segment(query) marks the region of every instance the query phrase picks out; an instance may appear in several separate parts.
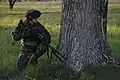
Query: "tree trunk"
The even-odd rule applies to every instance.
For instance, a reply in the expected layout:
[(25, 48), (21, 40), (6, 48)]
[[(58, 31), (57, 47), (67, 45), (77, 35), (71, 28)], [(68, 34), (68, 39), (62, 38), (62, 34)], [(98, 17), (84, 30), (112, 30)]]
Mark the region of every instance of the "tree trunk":
[(106, 48), (109, 46), (106, 46), (107, 42), (106, 38), (107, 26), (107, 10), (108, 0), (62, 0), (62, 16), (61, 25), (60, 38), (58, 47), (58, 51), (64, 55), (67, 59), (66, 62), (65, 60), (67, 66), (73, 70), (77, 71), (81, 71), (84, 67), (90, 64), (93, 64), (98, 66), (102, 66), (104, 62), (104, 64), (106, 64), (109, 58), (108, 55), (110, 54), (105, 54), (111, 51)]

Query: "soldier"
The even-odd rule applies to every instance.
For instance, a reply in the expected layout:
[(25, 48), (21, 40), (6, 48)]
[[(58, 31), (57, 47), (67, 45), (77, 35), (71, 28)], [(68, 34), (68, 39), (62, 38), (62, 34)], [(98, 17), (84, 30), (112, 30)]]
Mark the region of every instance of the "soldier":
[[(48, 48), (49, 47), (45, 44), (43, 43), (47, 43), (50, 44), (51, 38), (50, 34), (41, 23), (39, 23), (37, 19), (40, 17), (41, 13), (40, 11), (36, 10), (35, 10), (31, 9), (33, 10), (28, 10), (26, 14), (26, 19), (23, 23), (19, 23), (18, 25), (12, 33), (12, 36), (15, 41), (17, 41), (21, 40), (21, 47), (19, 57), (17, 64), (17, 65), (20, 71), (21, 70), (25, 69), (25, 68), (29, 60), (31, 59), (31, 63), (34, 65), (35, 65), (39, 62), (38, 61), (37, 62), (38, 58), (44, 54)], [(42, 39), (38, 38), (38, 37), (37, 33), (40, 33), (43, 37), (40, 38)]]

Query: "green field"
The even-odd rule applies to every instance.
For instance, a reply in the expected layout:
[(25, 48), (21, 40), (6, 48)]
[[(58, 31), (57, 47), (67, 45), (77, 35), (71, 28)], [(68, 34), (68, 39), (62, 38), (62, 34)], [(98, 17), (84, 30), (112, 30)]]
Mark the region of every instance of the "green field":
[[(11, 37), (11, 33), (14, 27), (16, 27), (17, 24), (20, 19), (25, 19), (25, 12), (29, 9), (37, 9), (41, 11), (42, 12), (42, 16), (39, 19), (39, 20), (47, 29), (51, 33), (52, 39), (52, 45), (55, 46), (57, 45), (59, 37), (60, 24), (61, 16), (61, 4), (59, 3), (53, 3), (49, 4), (37, 3), (33, 2), (35, 3), (17, 3), (14, 8), (15, 9), (10, 10), (7, 3), (0, 3), (0, 80), (10, 80), (10, 78), (13, 80), (15, 80), (12, 78), (16, 76), (20, 77), (21, 79), (19, 80), (33, 80), (34, 77), (37, 80), (70, 80), (70, 78), (71, 74), (65, 69), (61, 66), (57, 64), (53, 63), (53, 61), (49, 59), (48, 60), (46, 56), (42, 56), (40, 59), (39, 67), (35, 68), (30, 65), (28, 65), (28, 67), (25, 72), (30, 78), (23, 76), (25, 75), (18, 76), (19, 74), (20, 73), (16, 73), (16, 62), (18, 58), (19, 50), (20, 47), (19, 42), (17, 42), (13, 41)], [(110, 5), (109, 3), (108, 18), (108, 42), (112, 48), (114, 55), (120, 58), (120, 18), (120, 4), (116, 3), (111, 3)], [(114, 80), (112, 79), (111, 78), (111, 76), (115, 77), (116, 75), (116, 74), (120, 73), (120, 71), (118, 72), (114, 72), (113, 70), (113, 73), (117, 73), (110, 76), (109, 74), (105, 79), (95, 79), (97, 80)], [(97, 77), (101, 77), (102, 75), (107, 75), (106, 74), (106, 73), (103, 74), (101, 75), (100, 73), (103, 73), (99, 71), (99, 76)], [(119, 79), (117, 76), (117, 79), (113, 79), (116, 80), (120, 80), (120, 76)], [(108, 73), (111, 73), (108, 71), (107, 69)], [(32, 79), (30, 79), (31, 77)], [(104, 76), (103, 77), (106, 77)]]

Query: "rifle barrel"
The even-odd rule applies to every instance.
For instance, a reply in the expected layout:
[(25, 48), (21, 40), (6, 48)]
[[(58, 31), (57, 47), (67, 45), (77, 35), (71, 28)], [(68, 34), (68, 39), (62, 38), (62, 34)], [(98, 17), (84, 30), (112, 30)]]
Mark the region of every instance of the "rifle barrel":
[(54, 52), (59, 53), (57, 54), (63, 58), (63, 59), (68, 60), (62, 55), (61, 54), (61, 53), (57, 51), (54, 47), (49, 44), (49, 46)]

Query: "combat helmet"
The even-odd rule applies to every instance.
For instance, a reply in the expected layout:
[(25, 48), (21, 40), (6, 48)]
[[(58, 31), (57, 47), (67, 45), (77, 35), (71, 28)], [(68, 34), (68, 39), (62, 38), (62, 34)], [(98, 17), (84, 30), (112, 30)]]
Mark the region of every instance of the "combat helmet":
[(29, 17), (33, 19), (36, 19), (40, 17), (41, 13), (40, 11), (32, 9), (31, 9), (27, 11), (26, 14), (26, 18), (30, 18)]

